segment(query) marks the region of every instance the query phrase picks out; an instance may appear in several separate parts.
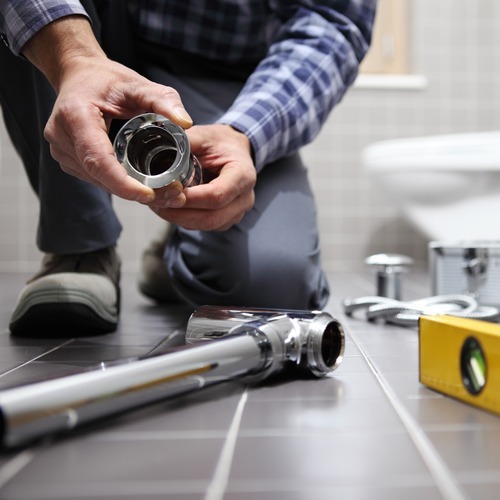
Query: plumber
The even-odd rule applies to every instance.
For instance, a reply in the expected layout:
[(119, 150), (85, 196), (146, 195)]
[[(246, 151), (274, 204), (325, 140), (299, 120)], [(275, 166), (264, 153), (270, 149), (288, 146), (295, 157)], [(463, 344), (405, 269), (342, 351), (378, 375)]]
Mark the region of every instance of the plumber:
[[(169, 226), (144, 252), (138, 286), (143, 293), (158, 301), (307, 309), (323, 308), (330, 292), (321, 264), (314, 198), (298, 151), (317, 135), (329, 114), (353, 82), (370, 41), (376, 0), (79, 0), (0, 0), (0, 101), (6, 128), (40, 202), (36, 244), (44, 255), (39, 272), (32, 277), (21, 292), (9, 323), (13, 335), (113, 332), (119, 320), (120, 259), (116, 247), (122, 227), (112, 207), (111, 195), (143, 204)], [(120, 123), (142, 113), (159, 113), (186, 130), (191, 148), (206, 174), (207, 182), (163, 196), (129, 176), (115, 157), (112, 142)]]

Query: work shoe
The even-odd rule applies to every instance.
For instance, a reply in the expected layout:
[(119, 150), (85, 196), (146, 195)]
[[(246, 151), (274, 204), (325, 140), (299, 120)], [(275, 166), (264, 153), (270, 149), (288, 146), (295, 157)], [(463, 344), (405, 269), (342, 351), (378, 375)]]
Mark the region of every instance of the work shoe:
[(181, 299), (173, 287), (167, 272), (164, 257), (165, 249), (176, 227), (169, 224), (162, 232), (157, 239), (151, 241), (148, 247), (144, 250), (141, 260), (141, 266), (137, 282), (140, 292), (146, 296), (158, 302), (164, 303), (169, 302), (179, 302)]
[(27, 284), (21, 292), (11, 318), (9, 327), (12, 334), (22, 336), (61, 336), (92, 335), (110, 332), (116, 329), (118, 321), (120, 300), (119, 284), (120, 274), (120, 259), (114, 246), (105, 249), (88, 253), (67, 255), (46, 254), (43, 259), (41, 269)]

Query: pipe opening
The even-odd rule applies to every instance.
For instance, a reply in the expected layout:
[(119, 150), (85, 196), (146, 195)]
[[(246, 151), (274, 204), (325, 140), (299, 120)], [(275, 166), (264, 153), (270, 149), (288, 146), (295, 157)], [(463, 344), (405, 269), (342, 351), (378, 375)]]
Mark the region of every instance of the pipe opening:
[(329, 322), (325, 328), (321, 340), (321, 355), (323, 363), (329, 368), (332, 368), (339, 363), (339, 359), (342, 355), (344, 347), (343, 333), (340, 326), (337, 322)]
[(130, 139), (127, 148), (127, 155), (131, 166), (137, 171), (143, 174), (152, 176), (159, 175), (171, 169), (174, 165), (176, 161), (178, 152), (177, 147), (177, 142), (173, 136), (163, 128), (153, 126), (137, 130)]

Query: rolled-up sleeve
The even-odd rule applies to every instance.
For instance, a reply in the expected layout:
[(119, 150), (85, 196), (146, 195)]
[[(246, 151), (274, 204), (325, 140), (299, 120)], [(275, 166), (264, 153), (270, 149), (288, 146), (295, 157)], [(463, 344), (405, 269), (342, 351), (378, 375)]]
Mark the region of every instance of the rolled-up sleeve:
[(292, 1), (270, 2), (282, 22), (266, 56), (251, 75), (237, 99), (219, 121), (230, 125), (246, 134), (252, 143), (257, 170), (276, 159), (291, 154), (312, 140), (318, 133), (333, 107), (340, 101), (357, 76), (359, 65), (368, 49), (374, 20), (376, 0), (312, 0)]
[(25, 43), (42, 28), (48, 24), (62, 17), (75, 14), (86, 15), (86, 11), (78, 0), (72, 0), (0, 0), (0, 35), (2, 39), (10, 48), (14, 54), (19, 55)]

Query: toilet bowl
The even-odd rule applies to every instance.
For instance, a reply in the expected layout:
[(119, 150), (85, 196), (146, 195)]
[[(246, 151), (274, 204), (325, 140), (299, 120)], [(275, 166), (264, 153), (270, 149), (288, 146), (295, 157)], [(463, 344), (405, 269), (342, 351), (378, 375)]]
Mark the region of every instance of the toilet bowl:
[(500, 240), (500, 131), (493, 131), (388, 140), (369, 145), (363, 152), (362, 161), (365, 170), (387, 195), (407, 220), (429, 240), (453, 241), (468, 240)]

